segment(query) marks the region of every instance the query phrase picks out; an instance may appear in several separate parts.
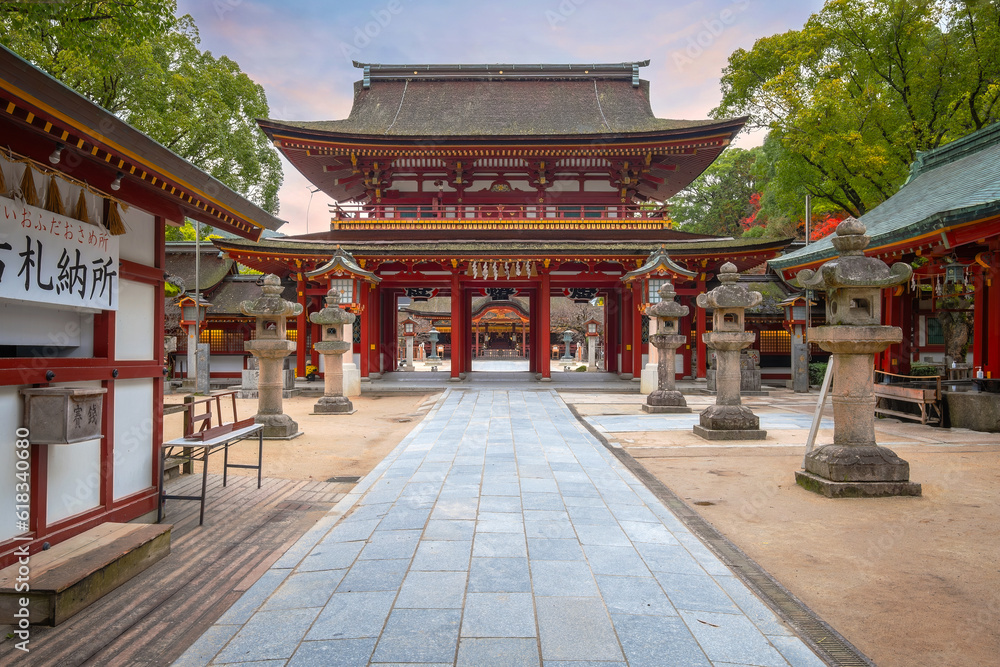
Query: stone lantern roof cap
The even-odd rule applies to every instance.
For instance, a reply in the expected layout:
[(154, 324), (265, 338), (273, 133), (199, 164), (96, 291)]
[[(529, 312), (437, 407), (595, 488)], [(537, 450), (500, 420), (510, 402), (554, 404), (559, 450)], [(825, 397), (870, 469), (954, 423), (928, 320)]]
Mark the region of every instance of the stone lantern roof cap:
[(866, 235), (866, 227), (859, 219), (847, 218), (839, 224), (832, 242), (840, 253), (839, 257), (827, 261), (816, 270), (804, 269), (797, 274), (795, 281), (803, 288), (821, 291), (829, 291), (847, 287), (862, 288), (884, 288), (896, 286), (909, 280), (912, 274), (912, 268), (907, 263), (896, 263), (891, 268), (883, 261), (875, 257), (864, 256), (864, 250), (868, 245), (870, 237)]
[(666, 280), (658, 291), (660, 299), (659, 303), (648, 305), (645, 312), (647, 316), (665, 319), (678, 319), (687, 316), (690, 308), (675, 302), (676, 292), (670, 280)]
[(341, 292), (335, 289), (330, 289), (325, 298), (326, 306), (319, 311), (312, 313), (309, 318), (311, 322), (318, 324), (348, 324), (352, 323), (356, 320), (356, 316), (352, 313), (341, 308), (339, 304), (341, 299)]
[(743, 309), (755, 307), (762, 302), (763, 296), (758, 292), (750, 290), (744, 284), (738, 284), (739, 276), (737, 268), (734, 264), (727, 262), (720, 269), (718, 278), (722, 284), (708, 292), (697, 296), (697, 305), (702, 308), (712, 310), (719, 308), (726, 309), (732, 309), (736, 308)]
[(695, 278), (698, 274), (683, 267), (671, 259), (665, 246), (661, 244), (660, 248), (652, 252), (642, 266), (624, 275), (621, 281), (628, 283), (643, 277), (657, 275), (674, 275), (689, 278)]
[(245, 315), (257, 317), (289, 317), (299, 315), (302, 311), (302, 305), (284, 300), (281, 296), (283, 288), (279, 277), (273, 274), (269, 274), (263, 278), (263, 295), (254, 300), (247, 300), (240, 303), (240, 311)]
[(381, 278), (373, 273), (362, 268), (351, 254), (338, 245), (331, 259), (321, 266), (305, 274), (307, 278), (313, 279), (325, 277), (346, 275), (373, 283), (381, 282)]

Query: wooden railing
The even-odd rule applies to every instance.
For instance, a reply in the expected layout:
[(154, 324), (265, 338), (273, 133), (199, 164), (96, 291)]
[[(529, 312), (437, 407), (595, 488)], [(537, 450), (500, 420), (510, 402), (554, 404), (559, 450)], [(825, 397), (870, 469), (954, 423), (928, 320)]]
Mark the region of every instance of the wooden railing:
[(522, 220), (615, 220), (619, 221), (656, 220), (662, 221), (668, 219), (667, 207), (642, 205), (605, 205), (591, 204), (569, 205), (531, 204), (421, 205), (381, 205), (339, 204), (329, 207), (333, 218), (338, 221), (389, 220), (491, 220), (501, 219)]

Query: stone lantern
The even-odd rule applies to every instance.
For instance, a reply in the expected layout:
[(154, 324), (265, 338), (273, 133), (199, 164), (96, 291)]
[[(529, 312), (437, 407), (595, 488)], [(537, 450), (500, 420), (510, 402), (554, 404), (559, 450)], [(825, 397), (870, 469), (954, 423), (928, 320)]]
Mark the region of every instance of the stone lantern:
[(676, 293), (670, 280), (665, 280), (658, 291), (660, 301), (646, 307), (646, 315), (657, 320), (657, 333), (650, 336), (650, 341), (658, 351), (657, 368), (657, 388), (648, 395), (646, 403), (642, 405), (643, 411), (651, 413), (690, 413), (691, 409), (687, 406), (685, 398), (675, 387), (675, 350), (686, 342), (686, 336), (679, 334), (678, 319), (688, 316), (689, 308), (675, 302)]
[(352, 403), (343, 393), (343, 355), (351, 349), (352, 345), (350, 341), (344, 340), (344, 335), (356, 318), (354, 314), (344, 310), (340, 306), (341, 293), (335, 289), (330, 289), (326, 297), (326, 307), (310, 315), (310, 321), (321, 326), (322, 340), (312, 347), (324, 357), (324, 396), (319, 399), (314, 407), (314, 414), (351, 414), (355, 411)]
[(432, 327), (428, 334), (431, 351), (429, 356), (425, 359), (425, 365), (429, 366), (435, 371), (441, 364), (441, 359), (438, 354), (437, 349), (437, 343), (439, 339), (439, 333), (436, 329)]
[(242, 313), (256, 318), (256, 338), (244, 344), (246, 350), (258, 360), (259, 368), (258, 393), (258, 412), (254, 422), (265, 425), (262, 437), (273, 439), (289, 439), (300, 435), (297, 423), (282, 412), (283, 383), (282, 378), (283, 359), (294, 351), (296, 345), (286, 338), (286, 319), (302, 313), (302, 305), (281, 299), (282, 288), (277, 275), (269, 274), (263, 278), (263, 295), (257, 299), (244, 301), (240, 304)]
[(834, 442), (810, 452), (805, 459), (805, 472), (796, 472), (796, 482), (805, 488), (832, 497), (861, 497), (907, 495), (921, 495), (921, 485), (909, 481), (909, 465), (889, 449), (876, 445), (874, 429), (874, 355), (903, 340), (901, 328), (881, 325), (881, 290), (905, 283), (913, 272), (908, 264), (898, 263), (890, 267), (881, 260), (863, 255), (869, 241), (864, 224), (852, 217), (838, 224), (833, 244), (841, 255), (824, 263), (817, 271), (801, 270), (796, 279), (803, 288), (826, 292), (826, 325), (812, 329), (812, 340), (832, 354), (833, 380)]
[(720, 268), (719, 279), (722, 284), (712, 290), (697, 297), (697, 306), (713, 310), (713, 331), (702, 335), (707, 347), (715, 351), (717, 367), (716, 380), (716, 404), (705, 409), (700, 415), (700, 424), (693, 427), (695, 434), (707, 439), (741, 440), (764, 439), (767, 433), (759, 428), (759, 418), (747, 407), (741, 404), (740, 388), (741, 382), (740, 351), (752, 344), (756, 334), (744, 330), (744, 310), (759, 304), (762, 300), (762, 295), (738, 284), (739, 277), (736, 266), (729, 262)]
[(200, 343), (200, 333), (206, 326), (207, 310), (212, 304), (202, 298), (200, 294), (193, 296), (185, 293), (177, 302), (181, 312), (180, 319), (180, 325), (186, 328), (188, 333), (187, 346), (187, 375), (188, 383), (195, 392), (201, 394), (208, 394), (210, 390), (210, 373), (209, 364), (210, 346), (206, 343)]
[(574, 360), (571, 354), (571, 346), (573, 337), (575, 333), (573, 330), (568, 329), (562, 334), (562, 338), (564, 346), (564, 354), (559, 360), (565, 364), (571, 364)]
[(785, 315), (782, 326), (790, 333), (791, 347), (792, 388), (795, 393), (807, 393), (809, 388), (808, 357), (808, 344), (806, 338), (806, 330), (809, 325), (809, 314), (810, 308), (813, 303), (804, 296), (793, 296), (779, 303), (784, 309)]
[(587, 371), (592, 372), (597, 371), (596, 354), (599, 337), (598, 327), (600, 323), (597, 319), (591, 319), (585, 322), (588, 353), (588, 362)]
[(418, 322), (411, 317), (407, 317), (402, 323), (406, 349), (406, 356), (404, 364), (400, 368), (401, 371), (414, 371), (414, 341), (417, 334), (416, 330)]

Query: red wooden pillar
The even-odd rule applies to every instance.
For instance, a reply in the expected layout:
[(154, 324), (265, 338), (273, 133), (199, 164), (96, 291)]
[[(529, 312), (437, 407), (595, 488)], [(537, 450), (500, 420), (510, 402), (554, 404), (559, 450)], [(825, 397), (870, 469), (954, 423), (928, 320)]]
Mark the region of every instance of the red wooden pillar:
[(635, 377), (640, 376), (642, 369), (642, 318), (643, 288), (642, 281), (633, 281), (632, 287), (632, 298), (633, 306), (631, 310), (631, 315), (634, 319), (633, 329), (634, 333), (633, 338), (633, 373)]
[(527, 343), (524, 348), (524, 353), (529, 362), (529, 372), (534, 373), (538, 373), (537, 353), (538, 309), (538, 290), (532, 290), (529, 294), (529, 332), (527, 332)]
[(361, 377), (369, 377), (369, 364), (370, 358), (369, 351), (372, 344), (371, 315), (373, 308), (371, 303), (374, 286), (369, 283), (365, 282), (360, 284), (360, 294), (359, 299), (361, 311), (355, 325), (361, 327), (360, 334), (360, 351), (359, 368)]
[[(986, 303), (986, 311), (983, 315), (987, 321), (986, 330), (986, 342), (984, 346), (984, 376), (995, 379), (1000, 378), (1000, 267), (994, 266), (989, 270)], [(1000, 248), (995, 243), (992, 249), (995, 257)]]
[(471, 290), (463, 290), (463, 302), (464, 318), (466, 322), (466, 330), (465, 344), (463, 348), (463, 372), (467, 373), (472, 371), (472, 345), (470, 337), (471, 331), (472, 307), (472, 294)]
[[(696, 306), (696, 304), (691, 304), (695, 306), (696, 314), (696, 325), (697, 375), (698, 378), (707, 378), (707, 348), (703, 339), (703, 334), (707, 332), (706, 313), (705, 309)], [(697, 282), (698, 294), (707, 292), (706, 281), (703, 279)]]
[(296, 377), (305, 377), (306, 359), (306, 336), (308, 316), (307, 310), (306, 283), (301, 273), (296, 283), (297, 301), (302, 307), (302, 312), (297, 316), (296, 323)]
[(632, 352), (634, 347), (635, 331), (635, 325), (632, 289), (626, 288), (621, 291), (621, 308), (622, 330), (621, 353), (621, 374), (624, 379), (629, 379), (634, 376), (633, 356)]
[(398, 322), (396, 302), (398, 293), (397, 289), (384, 289), (381, 293), (380, 306), (381, 328), (381, 343), (379, 347), (379, 364), (380, 372), (394, 371), (397, 367), (398, 353)]
[(462, 343), (464, 338), (465, 320), (463, 310), (464, 300), (460, 283), (459, 275), (456, 271), (451, 277), (451, 306), (452, 310), (451, 331), (451, 355), (450, 366), (452, 379), (459, 379), (459, 375), (462, 371)]
[(367, 351), (370, 374), (380, 374), (382, 370), (380, 362), (380, 350), (382, 342), (381, 316), (382, 290), (379, 285), (375, 285), (370, 296), (370, 321), (371, 337)]
[(543, 379), (551, 379), (550, 347), (551, 335), (551, 318), (550, 314), (551, 296), (550, 276), (547, 270), (540, 274), (539, 307), (538, 327), (539, 331), (539, 353), (538, 358), (541, 362), (540, 371)]
[(605, 371), (617, 374), (619, 368), (618, 361), (618, 351), (620, 319), (620, 297), (618, 289), (608, 291), (605, 301), (604, 318), (605, 346)]
[(982, 368), (985, 376), (985, 362), (988, 357), (988, 352), (986, 345), (988, 334), (986, 329), (988, 310), (986, 288), (986, 270), (973, 274), (974, 295), (973, 326), (973, 369)]

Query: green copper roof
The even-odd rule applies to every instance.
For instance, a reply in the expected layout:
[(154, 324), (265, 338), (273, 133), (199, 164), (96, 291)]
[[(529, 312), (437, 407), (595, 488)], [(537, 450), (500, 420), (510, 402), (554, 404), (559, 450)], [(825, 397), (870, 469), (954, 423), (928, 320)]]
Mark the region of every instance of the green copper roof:
[[(960, 223), (1000, 214), (1000, 122), (931, 151), (920, 153), (911, 167), (910, 177), (896, 194), (860, 218), (871, 238), (869, 248), (874, 249), (944, 229)], [(789, 254), (769, 261), (770, 266), (777, 270), (823, 261), (837, 254), (830, 236)]]

